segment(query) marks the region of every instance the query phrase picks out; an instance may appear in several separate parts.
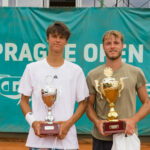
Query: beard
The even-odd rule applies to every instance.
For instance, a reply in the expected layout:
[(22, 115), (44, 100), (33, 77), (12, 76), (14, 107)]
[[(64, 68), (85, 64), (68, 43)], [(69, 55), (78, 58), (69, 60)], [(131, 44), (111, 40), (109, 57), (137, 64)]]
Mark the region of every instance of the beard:
[(106, 51), (105, 53), (106, 57), (111, 60), (116, 60), (121, 57), (122, 51), (120, 51), (117, 56), (110, 56)]

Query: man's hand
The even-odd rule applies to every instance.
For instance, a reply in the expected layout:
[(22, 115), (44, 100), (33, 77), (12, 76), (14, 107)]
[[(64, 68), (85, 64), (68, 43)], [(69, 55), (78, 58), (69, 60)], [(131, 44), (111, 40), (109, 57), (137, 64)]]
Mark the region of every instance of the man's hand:
[(56, 122), (54, 122), (54, 123), (60, 124), (60, 130), (58, 136), (59, 139), (64, 139), (68, 132), (71, 126), (70, 125), (67, 121), (60, 121)]
[(135, 132), (135, 128), (136, 124), (133, 120), (132, 118), (127, 118), (125, 119), (120, 119), (120, 120), (125, 122), (126, 124), (125, 134), (127, 134), (131, 135)]
[(110, 134), (106, 133), (108, 134), (104, 133), (103, 127), (103, 123), (108, 122), (107, 120), (97, 120), (95, 125), (96, 125), (97, 128), (100, 133), (104, 136), (112, 135), (109, 133)]
[(40, 137), (45, 137), (49, 135), (40, 135), (40, 124), (42, 123), (46, 124), (46, 122), (42, 121), (34, 121), (32, 124), (32, 128), (33, 128), (36, 135)]

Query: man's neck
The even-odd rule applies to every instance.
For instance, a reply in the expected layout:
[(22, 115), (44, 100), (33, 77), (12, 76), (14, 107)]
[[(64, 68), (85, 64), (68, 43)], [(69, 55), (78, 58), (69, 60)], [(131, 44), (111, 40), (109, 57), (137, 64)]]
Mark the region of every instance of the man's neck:
[(106, 64), (107, 67), (111, 67), (114, 71), (120, 68), (122, 64), (121, 58), (120, 58), (116, 60), (111, 60), (107, 59)]
[(62, 56), (58, 55), (48, 55), (47, 59), (47, 63), (51, 66), (54, 67), (59, 67), (64, 64), (64, 58)]

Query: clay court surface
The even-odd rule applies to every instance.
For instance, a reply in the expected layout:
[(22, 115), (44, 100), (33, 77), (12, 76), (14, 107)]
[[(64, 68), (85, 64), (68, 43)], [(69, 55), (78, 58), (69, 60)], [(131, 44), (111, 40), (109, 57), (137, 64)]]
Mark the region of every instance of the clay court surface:
[[(25, 147), (25, 143), (27, 135), (28, 134), (12, 133), (0, 133), (0, 150), (29, 150), (27, 149), (29, 148)], [(89, 135), (78, 135), (79, 142), (80, 148), (80, 150), (92, 150), (92, 143), (91, 136)], [(141, 141), (141, 150), (150, 150), (150, 137), (140, 137)]]

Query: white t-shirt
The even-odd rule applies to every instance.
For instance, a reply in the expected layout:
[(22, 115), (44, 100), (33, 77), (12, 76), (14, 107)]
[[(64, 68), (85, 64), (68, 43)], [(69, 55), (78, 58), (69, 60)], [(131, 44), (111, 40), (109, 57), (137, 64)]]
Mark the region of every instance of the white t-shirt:
[[(38, 120), (44, 120), (47, 115), (47, 108), (42, 99), (41, 94), (41, 89), (45, 87), (46, 81), (46, 76), (50, 75), (50, 76), (54, 77), (52, 84), (53, 87), (54, 85), (57, 89), (57, 97), (55, 102), (53, 106), (52, 107), (52, 113), (55, 119), (55, 121), (64, 121), (69, 119), (73, 114), (75, 105), (75, 101), (79, 102), (85, 99), (89, 94), (89, 93), (84, 74), (81, 68), (77, 65), (72, 63), (65, 60), (63, 65), (59, 67), (55, 68), (51, 66), (48, 64), (46, 59), (39, 61), (28, 64), (21, 79), (19, 88), (18, 92), (27, 96), (32, 96), (32, 112), (37, 121)], [(75, 125), (73, 125), (68, 132), (67, 136), (62, 140), (60, 140), (55, 137), (51, 136), (45, 138), (41, 138), (35, 135), (34, 131), (32, 127), (30, 127), (30, 129), (27, 141), (26, 146), (32, 147), (43, 148), (47, 148), (70, 149), (78, 149), (78, 143), (76, 130)]]

